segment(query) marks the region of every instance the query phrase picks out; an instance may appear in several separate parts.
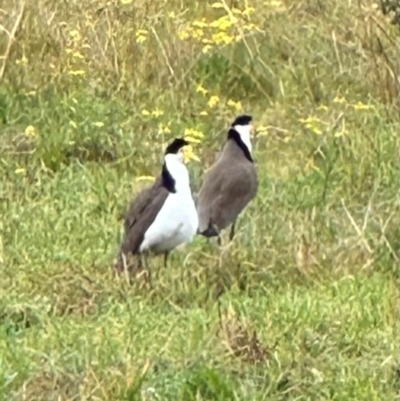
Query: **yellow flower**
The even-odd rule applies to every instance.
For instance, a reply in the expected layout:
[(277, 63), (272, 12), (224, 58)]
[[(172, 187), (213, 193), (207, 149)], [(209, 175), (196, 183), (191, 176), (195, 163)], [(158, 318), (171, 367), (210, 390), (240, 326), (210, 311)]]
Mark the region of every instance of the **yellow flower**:
[(76, 30), (71, 30), (69, 33), (69, 34), (73, 39), (74, 40), (79, 41), (81, 39), (81, 35), (79, 31), (75, 29)]
[(242, 106), (240, 101), (236, 102), (232, 100), (228, 100), (227, 105), (234, 108), (238, 111), (242, 109)]
[(158, 129), (159, 133), (161, 133), (170, 134), (171, 132), (171, 131), (168, 125), (164, 125), (163, 123), (159, 123), (158, 125)]
[(343, 97), (336, 96), (333, 101), (335, 103), (339, 103), (341, 104), (345, 102), (345, 98)]
[(210, 23), (210, 27), (217, 28), (221, 30), (221, 31), (225, 31), (238, 22), (238, 20), (236, 17), (232, 16), (231, 18), (227, 16), (223, 16), (217, 20), (213, 21)]
[(193, 21), (192, 26), (199, 28), (204, 28), (208, 27), (208, 24), (206, 23), (204, 17), (203, 19), (199, 21), (197, 20)]
[(138, 35), (136, 38), (136, 42), (138, 43), (142, 43), (146, 41), (147, 37), (146, 39), (146, 36), (142, 35)]
[(191, 145), (188, 145), (183, 148), (184, 160), (185, 164), (186, 163), (192, 160), (194, 160), (199, 162), (200, 160), (198, 156), (193, 152), (193, 149)]
[(67, 73), (70, 75), (77, 76), (81, 75), (79, 76), (85, 75), (85, 71), (83, 70), (71, 70)]
[(213, 108), (219, 101), (220, 100), (218, 96), (214, 95), (212, 96), (211, 96), (208, 102), (208, 106), (211, 108)]
[(359, 101), (358, 103), (357, 101), (357, 104), (352, 105), (355, 110), (365, 110), (372, 109), (373, 107), (373, 106), (366, 104), (363, 103)]
[(268, 135), (268, 127), (264, 126), (258, 126), (256, 132), (257, 130), (257, 135), (261, 136), (265, 136)]
[(158, 117), (164, 115), (164, 111), (157, 108), (151, 112), (152, 115), (156, 117)]
[(207, 111), (202, 111), (198, 114), (202, 116), (207, 116), (208, 115)]
[(178, 36), (180, 40), (185, 40), (189, 38), (190, 36), (188, 32), (188, 30), (181, 30), (179, 31), (178, 32)]
[(204, 46), (202, 50), (203, 53), (205, 54), (209, 52), (212, 48), (212, 46), (208, 44)]
[(94, 122), (93, 125), (99, 128), (103, 127), (104, 125), (104, 123), (99, 121), (98, 122)]
[(200, 84), (196, 87), (196, 92), (199, 93), (203, 94), (203, 95), (207, 94), (208, 91)]
[(184, 139), (189, 142), (194, 143), (200, 143), (202, 142), (198, 139), (191, 136), (185, 136)]
[(226, 44), (226, 45), (231, 43), (234, 39), (234, 37), (230, 35), (228, 35), (224, 32), (219, 32), (217, 33), (212, 35), (212, 39), (214, 43), (219, 44), (223, 43)]
[(334, 137), (338, 138), (343, 136), (347, 134), (346, 128), (345, 130), (344, 128), (342, 129), (338, 132), (337, 131), (334, 135)]
[(190, 128), (186, 128), (184, 132), (184, 136), (199, 138), (204, 138), (204, 134), (201, 132), (197, 130)]
[(30, 125), (25, 128), (25, 135), (28, 137), (36, 137), (37, 135), (37, 133), (35, 129), (32, 125)]
[(26, 56), (24, 54), (21, 59), (17, 59), (16, 62), (17, 65), (26, 65), (28, 64), (28, 60)]
[(84, 59), (84, 56), (78, 51), (76, 51), (72, 53), (72, 56), (76, 58), (83, 59)]
[(252, 7), (246, 7), (246, 8), (243, 12), (242, 14), (248, 16), (254, 13), (255, 11), (256, 10)]
[(308, 129), (314, 133), (318, 135), (320, 135), (322, 134), (322, 130), (320, 129), (319, 124), (322, 121), (318, 119), (318, 118), (310, 116), (305, 119), (299, 119), (300, 122)]
[(141, 114), (144, 116), (149, 116), (150, 114), (150, 112), (148, 110), (144, 109), (141, 111)]
[(136, 32), (136, 42), (138, 43), (142, 43), (147, 40), (148, 31), (143, 29), (138, 29)]
[(203, 35), (204, 37), (204, 31), (202, 29), (198, 28), (199, 29), (194, 29), (192, 32), (192, 36), (194, 39), (198, 39), (202, 37)]
[(245, 28), (243, 29), (250, 32), (255, 31), (259, 30), (258, 29), (258, 28), (255, 24), (251, 23), (246, 24), (243, 28)]

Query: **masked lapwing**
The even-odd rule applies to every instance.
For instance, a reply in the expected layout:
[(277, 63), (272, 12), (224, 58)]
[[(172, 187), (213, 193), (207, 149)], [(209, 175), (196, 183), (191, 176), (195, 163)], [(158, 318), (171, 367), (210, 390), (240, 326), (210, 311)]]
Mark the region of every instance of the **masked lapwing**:
[(197, 207), (199, 218), (199, 226), (198, 233), (206, 237), (217, 237), (220, 245), (220, 232), (231, 224), (230, 241), (234, 236), (237, 217), (255, 196), (258, 188), (258, 179), (252, 156), (252, 147), (250, 137), (252, 126), (252, 117), (248, 115), (243, 115), (236, 118), (229, 129), (226, 142), (215, 164), (206, 172), (203, 183), (197, 197)]
[[(169, 252), (180, 245), (191, 242), (196, 234), (198, 227), (198, 216), (191, 190), (189, 173), (184, 161), (184, 147), (189, 144), (185, 139), (179, 138), (173, 140), (166, 149), (161, 174), (152, 186), (141, 191), (132, 202), (125, 217), (124, 229), (125, 233), (116, 265), (117, 270), (124, 270), (128, 256), (150, 253), (157, 254), (164, 254), (164, 265), (166, 265)], [(141, 257), (138, 261), (141, 265)]]

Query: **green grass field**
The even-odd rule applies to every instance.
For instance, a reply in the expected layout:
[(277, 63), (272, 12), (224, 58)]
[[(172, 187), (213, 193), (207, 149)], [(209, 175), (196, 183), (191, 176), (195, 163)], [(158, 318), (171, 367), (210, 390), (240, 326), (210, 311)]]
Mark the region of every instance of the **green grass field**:
[[(0, 347), (0, 400), (167, 400), (176, 401), (277, 400), (400, 401), (399, 310), (400, 209), (399, 190), (399, 30), (373, 1), (261, 0), (212, 2), (127, 0), (68, 1), (39, 0), (27, 3), (0, 1), (0, 63)], [(153, 287), (150, 291), (143, 276), (132, 285), (113, 274), (112, 265), (122, 234), (121, 216), (132, 196), (160, 171), (163, 149), (172, 137), (187, 135), (199, 160), (188, 164), (195, 193), (199, 188), (203, 171), (211, 165), (225, 138), (227, 126), (241, 112), (252, 114), (258, 132), (253, 140), (260, 185), (258, 196), (240, 217), (235, 241), (219, 248), (201, 238), (171, 254), (169, 267), (164, 270), (162, 257), (150, 259)]]

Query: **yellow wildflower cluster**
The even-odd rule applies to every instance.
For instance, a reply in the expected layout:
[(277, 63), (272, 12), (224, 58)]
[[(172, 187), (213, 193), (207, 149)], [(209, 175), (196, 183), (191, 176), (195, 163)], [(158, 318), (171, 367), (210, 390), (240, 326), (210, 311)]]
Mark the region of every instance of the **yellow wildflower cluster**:
[(16, 60), (16, 64), (19, 65), (26, 66), (28, 63), (28, 59), (24, 53), (23, 56), (19, 59)]
[(374, 106), (370, 104), (366, 104), (360, 101), (359, 101), (356, 103), (355, 104), (349, 103), (346, 101), (345, 97), (340, 96), (336, 96), (333, 100), (333, 103), (342, 104), (343, 104), (347, 107), (350, 107), (354, 109), (355, 110), (370, 110), (374, 108)]
[(203, 45), (202, 49), (203, 53), (207, 53), (214, 48), (228, 45), (233, 42), (237, 42), (241, 40), (246, 32), (252, 32), (257, 30), (257, 26), (249, 21), (249, 16), (255, 12), (254, 8), (248, 7), (243, 10), (236, 8), (229, 8), (226, 4), (218, 3), (214, 3), (211, 7), (224, 10), (226, 14), (213, 21), (208, 21), (204, 18), (196, 20), (178, 30), (178, 38), (183, 41), (192, 40), (199, 42)]
[(68, 74), (72, 76), (82, 76), (86, 74), (85, 67), (86, 62), (86, 58), (84, 54), (83, 55), (84, 50), (90, 48), (90, 46), (87, 42), (82, 36), (81, 32), (77, 29), (72, 29), (74, 30), (69, 31), (68, 40), (67, 46), (65, 51), (69, 57), (68, 60)]
[(319, 118), (312, 116), (310, 116), (305, 119), (301, 118), (300, 117), (299, 122), (301, 122), (305, 128), (318, 135), (322, 135), (321, 125), (324, 123)]
[[(333, 123), (330, 124), (315, 116), (309, 116), (306, 118), (300, 118), (299, 121), (305, 129), (317, 135), (322, 135), (324, 126), (326, 127), (325, 131), (330, 132), (334, 131), (334, 136), (339, 137), (348, 134), (345, 126), (346, 124), (346, 115), (349, 109), (357, 111), (365, 111), (374, 109), (374, 106), (370, 104), (366, 104), (360, 101), (356, 103), (351, 103), (347, 102), (345, 97), (337, 95), (332, 102), (337, 112)], [(325, 112), (329, 111), (329, 107), (323, 104), (318, 106), (316, 110), (321, 112)]]
[(204, 135), (202, 132), (192, 128), (186, 128), (184, 132), (184, 139), (191, 143), (201, 143), (201, 139), (205, 138), (204, 137)]
[(37, 132), (34, 126), (30, 125), (25, 128), (25, 136), (29, 138), (33, 138), (37, 136)]
[(146, 110), (148, 109), (142, 109), (141, 114), (144, 116), (148, 116), (159, 117), (163, 115), (164, 115), (164, 111), (160, 109), (157, 108), (151, 111)]
[[(206, 88), (200, 84), (196, 86), (196, 92), (202, 94), (207, 99), (207, 103), (206, 103), (208, 108), (211, 109), (215, 108), (216, 106), (220, 104), (224, 104), (221, 100), (219, 96), (215, 95), (212, 95), (208, 96), (209, 92)], [(240, 101), (235, 101), (231, 99), (226, 100), (226, 104), (229, 108), (234, 109), (236, 113), (237, 112), (242, 111), (242, 105)], [(208, 111), (204, 110), (200, 112), (200, 115), (204, 116), (208, 116)]]
[(148, 37), (148, 31), (144, 29), (138, 29), (136, 32), (136, 42), (138, 43), (142, 43), (146, 41)]
[(159, 135), (164, 134), (169, 134), (171, 133), (170, 122), (169, 122), (166, 124), (165, 124), (161, 122), (161, 123), (158, 124), (158, 133)]

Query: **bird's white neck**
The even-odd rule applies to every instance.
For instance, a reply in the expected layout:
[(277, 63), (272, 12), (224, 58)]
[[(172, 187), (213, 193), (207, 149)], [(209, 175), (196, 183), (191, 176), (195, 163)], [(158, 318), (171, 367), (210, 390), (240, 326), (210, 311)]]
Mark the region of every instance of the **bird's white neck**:
[(175, 154), (167, 154), (164, 158), (167, 170), (175, 181), (175, 188), (177, 192), (184, 192), (190, 190), (190, 186), (189, 175), (187, 168), (183, 162), (180, 156)]
[(252, 127), (251, 125), (235, 125), (233, 128), (236, 130), (240, 137), (242, 141), (246, 146), (251, 154), (252, 152), (252, 146), (250, 138), (250, 134)]

